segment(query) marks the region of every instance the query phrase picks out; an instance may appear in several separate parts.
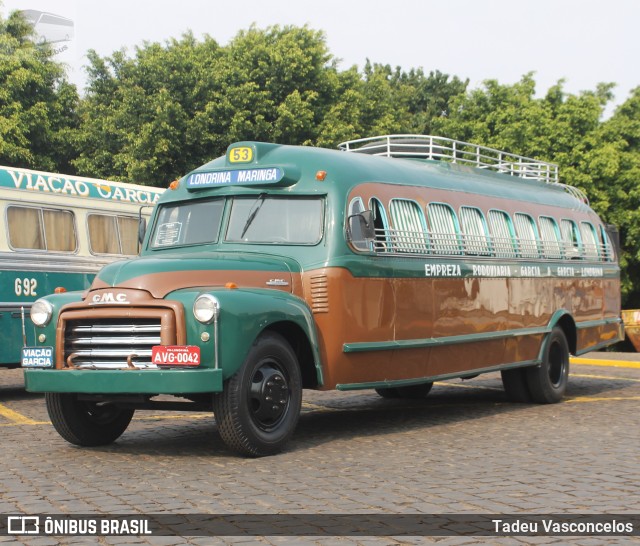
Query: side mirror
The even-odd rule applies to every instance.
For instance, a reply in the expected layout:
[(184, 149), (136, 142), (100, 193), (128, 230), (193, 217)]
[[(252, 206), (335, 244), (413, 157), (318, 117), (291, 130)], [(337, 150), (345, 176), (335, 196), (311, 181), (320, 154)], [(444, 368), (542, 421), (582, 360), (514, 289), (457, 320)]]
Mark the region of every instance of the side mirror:
[(143, 209), (153, 207), (149, 205), (144, 205), (139, 208), (138, 227), (138, 254), (140, 253), (146, 232), (147, 226), (147, 221), (145, 217), (143, 217)]
[(139, 217), (138, 228), (138, 241), (139, 245), (142, 245), (146, 232), (147, 223), (146, 218), (145, 218), (141, 216)]
[(352, 242), (355, 247), (362, 250), (370, 250), (371, 244), (375, 239), (375, 233), (373, 213), (370, 209), (348, 217), (347, 226), (347, 239)]

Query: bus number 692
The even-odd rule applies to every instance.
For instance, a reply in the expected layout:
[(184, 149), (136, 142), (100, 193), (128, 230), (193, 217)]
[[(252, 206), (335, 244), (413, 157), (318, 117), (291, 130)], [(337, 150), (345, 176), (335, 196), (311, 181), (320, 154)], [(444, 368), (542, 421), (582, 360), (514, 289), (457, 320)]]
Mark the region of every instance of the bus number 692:
[(33, 278), (23, 278), (25, 279), (15, 278), (15, 296), (37, 296), (37, 280)]

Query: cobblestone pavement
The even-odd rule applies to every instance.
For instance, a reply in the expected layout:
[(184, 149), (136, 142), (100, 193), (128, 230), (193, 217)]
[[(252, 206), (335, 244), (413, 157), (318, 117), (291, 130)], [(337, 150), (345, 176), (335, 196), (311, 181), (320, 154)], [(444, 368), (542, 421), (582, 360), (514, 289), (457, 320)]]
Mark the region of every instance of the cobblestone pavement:
[[(50, 425), (42, 396), (24, 392), (21, 370), (0, 370), (0, 425), (2, 464), (0, 471), (0, 514), (259, 513), (296, 513), (347, 514), (370, 513), (548, 513), (640, 513), (640, 411), (640, 368), (573, 365), (566, 401), (560, 404), (544, 406), (506, 403), (498, 373), (437, 384), (423, 401), (387, 400), (370, 391), (345, 393), (305, 391), (302, 415), (295, 435), (285, 454), (259, 459), (240, 458), (225, 450), (211, 414), (204, 413), (137, 412), (133, 422), (117, 443), (104, 448), (82, 449), (67, 444)], [(592, 537), (430, 537), (146, 537), (36, 537), (20, 539), (26, 544), (220, 544), (232, 543), (349, 545), (418, 544), (428, 542), (443, 544), (564, 544), (619, 544), (633, 539)], [(15, 542), (15, 537), (0, 537), (0, 542)]]

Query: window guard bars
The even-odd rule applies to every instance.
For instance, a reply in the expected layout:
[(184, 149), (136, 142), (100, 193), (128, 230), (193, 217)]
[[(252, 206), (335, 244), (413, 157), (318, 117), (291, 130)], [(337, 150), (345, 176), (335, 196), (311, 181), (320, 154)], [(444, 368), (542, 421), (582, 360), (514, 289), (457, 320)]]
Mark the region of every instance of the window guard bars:
[(579, 248), (569, 241), (555, 239), (549, 240), (512, 237), (483, 236), (461, 233), (444, 233), (417, 231), (403, 231), (390, 228), (388, 229), (375, 229), (376, 236), (372, 250), (379, 254), (401, 256), (471, 256), (505, 258), (509, 259), (580, 260), (608, 262), (613, 259), (612, 252), (608, 245), (602, 243), (590, 244), (582, 243)]

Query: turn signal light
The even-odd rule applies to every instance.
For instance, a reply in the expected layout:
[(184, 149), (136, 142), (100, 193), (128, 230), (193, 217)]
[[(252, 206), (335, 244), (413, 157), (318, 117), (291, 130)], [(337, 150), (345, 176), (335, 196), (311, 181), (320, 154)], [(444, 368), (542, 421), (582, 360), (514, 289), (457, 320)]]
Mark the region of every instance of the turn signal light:
[(54, 293), (57, 294), (65, 293), (67, 291), (66, 288), (62, 287), (57, 287), (54, 289)]
[(327, 175), (327, 172), (322, 170), (319, 171), (318, 170), (315, 176), (316, 180), (320, 181), (324, 181)]

